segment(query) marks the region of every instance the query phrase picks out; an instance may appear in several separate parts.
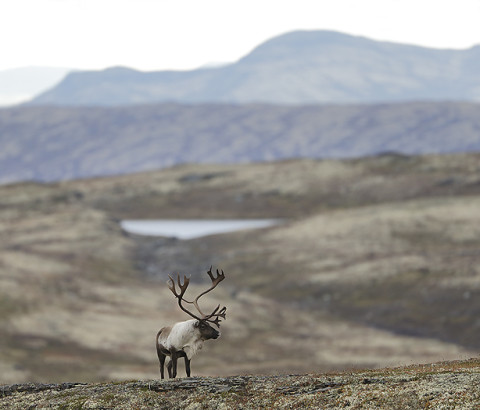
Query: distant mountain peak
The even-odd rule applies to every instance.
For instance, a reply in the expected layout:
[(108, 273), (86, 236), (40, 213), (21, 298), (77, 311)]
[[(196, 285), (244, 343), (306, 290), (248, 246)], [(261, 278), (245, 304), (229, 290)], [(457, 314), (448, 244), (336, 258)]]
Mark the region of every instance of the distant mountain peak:
[(477, 73), (480, 66), (480, 48), (475, 47), (467, 50), (443, 50), (375, 40), (328, 30), (306, 30), (286, 33), (268, 40), (235, 63), (215, 68), (203, 68), (187, 71), (169, 71), (143, 72), (124, 67), (114, 67), (98, 72), (74, 73), (74, 81), (68, 77), (56, 87), (40, 95), (30, 103), (35, 104), (82, 105), (127, 105), (163, 102), (197, 103), (201, 102), (244, 103), (257, 102), (286, 104), (391, 102), (417, 100), (453, 100), (480, 101), (480, 78)]

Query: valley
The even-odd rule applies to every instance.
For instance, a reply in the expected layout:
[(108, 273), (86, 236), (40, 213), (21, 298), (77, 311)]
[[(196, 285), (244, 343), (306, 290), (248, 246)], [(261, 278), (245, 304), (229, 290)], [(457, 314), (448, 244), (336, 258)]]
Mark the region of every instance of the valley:
[[(16, 183), (0, 187), (0, 362), (2, 383), (124, 380), (158, 378), (158, 366), (153, 339), (159, 327), (185, 319), (165, 283), (169, 273), (192, 275), (192, 295), (204, 286), (209, 265), (223, 269), (228, 278), (205, 300), (208, 306), (227, 305), (227, 319), (222, 326), (222, 338), (207, 343), (192, 363), (192, 375), (212, 375), (301, 373), (370, 368), (469, 358), (480, 352), (480, 270), (480, 155), (464, 154), (414, 156), (388, 154), (356, 159), (334, 160), (293, 160), (229, 165), (212, 164), (176, 166), (161, 170), (120, 176), (48, 183)], [(248, 230), (187, 240), (164, 237), (155, 238), (128, 234), (120, 228), (121, 219), (202, 219), (285, 218), (284, 224), (253, 231)]]

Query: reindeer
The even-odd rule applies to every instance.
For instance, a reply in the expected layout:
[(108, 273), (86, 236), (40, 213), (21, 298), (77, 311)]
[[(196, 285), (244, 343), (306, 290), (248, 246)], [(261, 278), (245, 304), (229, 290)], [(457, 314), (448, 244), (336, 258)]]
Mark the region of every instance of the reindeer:
[[(216, 277), (211, 273), (212, 266), (207, 273), (208, 274), (212, 282), (211, 287), (201, 293), (192, 301), (188, 301), (183, 297), (189, 284), (189, 279), (184, 274), (183, 285), (181, 282), (179, 273), (177, 276), (177, 281), (180, 291), (177, 292), (174, 279), (169, 275), (169, 280), (167, 284), (169, 288), (178, 300), (178, 304), (181, 309), (194, 319), (176, 323), (172, 326), (162, 328), (157, 334), (156, 339), (156, 347), (160, 365), (160, 370), (161, 378), (164, 379), (164, 367), (166, 356), (171, 356), (167, 366), (169, 378), (175, 378), (177, 374), (177, 360), (182, 357), (184, 358), (187, 377), (190, 377), (190, 364), (192, 357), (202, 348), (204, 340), (217, 339), (221, 333), (209, 324), (213, 324), (220, 329), (220, 318), (226, 319), (226, 306), (221, 309), (219, 304), (212, 313), (205, 315), (201, 310), (198, 304), (200, 297), (213, 290), (225, 277), (223, 270), (219, 273), (218, 268)], [(200, 315), (200, 317), (186, 309), (182, 304), (183, 302), (194, 305)]]

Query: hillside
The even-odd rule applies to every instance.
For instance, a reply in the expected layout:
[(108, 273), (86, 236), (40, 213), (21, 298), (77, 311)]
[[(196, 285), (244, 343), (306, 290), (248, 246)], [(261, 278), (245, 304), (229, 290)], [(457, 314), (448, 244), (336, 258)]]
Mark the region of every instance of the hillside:
[(343, 408), (348, 409), (397, 408), (407, 409), (430, 408), (451, 408), (474, 409), (480, 407), (480, 395), (477, 388), (480, 383), (480, 363), (478, 359), (460, 362), (450, 362), (377, 370), (305, 375), (257, 376), (242, 376), (218, 378), (192, 378), (161, 382), (157, 380), (94, 384), (66, 383), (55, 385), (23, 385), (1, 386), (0, 405), (6, 408), (100, 408), (154, 408), (171, 409), (200, 408), (204, 409), (313, 408)]
[(70, 74), (58, 85), (36, 97), (31, 103), (37, 105), (107, 105), (111, 106), (167, 102), (197, 103), (201, 102), (298, 104), (388, 102), (418, 100), (443, 100), (480, 101), (480, 81), (477, 74), (480, 66), (480, 45), (464, 50), (441, 50), (401, 44), (382, 42), (330, 31), (296, 31), (276, 37), (260, 45), (250, 53), (235, 63), (220, 67), (183, 71), (140, 72), (124, 67), (115, 67), (102, 71), (75, 72)]
[(299, 107), (271, 105), (190, 105), (164, 104), (145, 106), (106, 108), (78, 107), (19, 107), (0, 110), (0, 184), (25, 180), (52, 181), (131, 173), (187, 163), (246, 163), (302, 157), (316, 158), (360, 157), (386, 152), (413, 154), (446, 153), (480, 151), (480, 105), (469, 103), (411, 103), (336, 106), (332, 105), (303, 106)]
[[(165, 284), (168, 273), (192, 274), (192, 295), (200, 289), (209, 265), (222, 268), (228, 277), (206, 302), (210, 307), (220, 303), (229, 309), (220, 340), (210, 341), (192, 362), (192, 375), (225, 376), (243, 374), (306, 374), (357, 368), (373, 368), (469, 358), (480, 352), (480, 252), (480, 154), (404, 156), (390, 154), (360, 159), (340, 160), (294, 160), (243, 165), (185, 165), (147, 173), (46, 184), (23, 183), (0, 186), (0, 383), (87, 381), (91, 382), (158, 378), (158, 367), (153, 338), (160, 327), (185, 318)], [(244, 231), (189, 240), (140, 237), (122, 232), (119, 221), (126, 218), (255, 218), (284, 217), (283, 225), (255, 231)], [(302, 348), (292, 350), (301, 337)]]

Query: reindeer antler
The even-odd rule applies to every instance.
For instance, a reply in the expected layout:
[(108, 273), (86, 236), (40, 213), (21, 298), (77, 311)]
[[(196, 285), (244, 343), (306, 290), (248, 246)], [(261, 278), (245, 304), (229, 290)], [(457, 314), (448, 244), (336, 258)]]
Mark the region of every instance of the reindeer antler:
[[(173, 279), (169, 274), (170, 281), (167, 283), (169, 288), (172, 292), (177, 297), (180, 308), (185, 312), (196, 319), (207, 321), (214, 324), (218, 327), (220, 327), (221, 318), (226, 320), (226, 306), (221, 309), (219, 304), (210, 315), (205, 315), (201, 310), (198, 304), (200, 297), (213, 290), (225, 277), (223, 270), (222, 269), (221, 274), (217, 268), (215, 277), (212, 272), (212, 266), (207, 272), (213, 284), (206, 290), (198, 295), (193, 302), (184, 299), (183, 297), (189, 284), (189, 279), (184, 274), (184, 280), (182, 285), (179, 274), (177, 274), (177, 281), (180, 289), (180, 293), (177, 293)], [(194, 305), (202, 317), (200, 318), (189, 311), (181, 304), (182, 300), (187, 303)], [(215, 320), (211, 320), (214, 316)]]
[(196, 308), (199, 311), (200, 315), (201, 313), (204, 317), (205, 315), (201, 310), (198, 305), (198, 301), (200, 297), (213, 290), (221, 281), (225, 279), (225, 276), (223, 271), (223, 269), (221, 275), (219, 272), (217, 268), (217, 277), (214, 277), (212, 271), (211, 273), (212, 265), (207, 272), (207, 273), (211, 279), (212, 283), (211, 287), (206, 290), (196, 297), (194, 301), (188, 303), (193, 303)]
[[(209, 315), (205, 317), (205, 321), (206, 320), (212, 323), (213, 323), (218, 327), (220, 327), (220, 322), (222, 321), (218, 318), (223, 318), (225, 321), (226, 317), (226, 309), (225, 305), (217, 314), (217, 312), (221, 306), (219, 304), (214, 311)], [(211, 317), (216, 317), (215, 320), (210, 320)]]
[(181, 309), (188, 314), (194, 318), (199, 320), (203, 320), (198, 317), (188, 310), (182, 305), (182, 300), (186, 301), (187, 303), (191, 303), (183, 299), (183, 296), (185, 293), (189, 284), (190, 279), (184, 275), (184, 280), (182, 285), (179, 274), (177, 274), (177, 279), (178, 285), (180, 289), (180, 293), (177, 293), (174, 279), (169, 275), (169, 281), (167, 281), (167, 285), (172, 292), (178, 300), (178, 304)]

